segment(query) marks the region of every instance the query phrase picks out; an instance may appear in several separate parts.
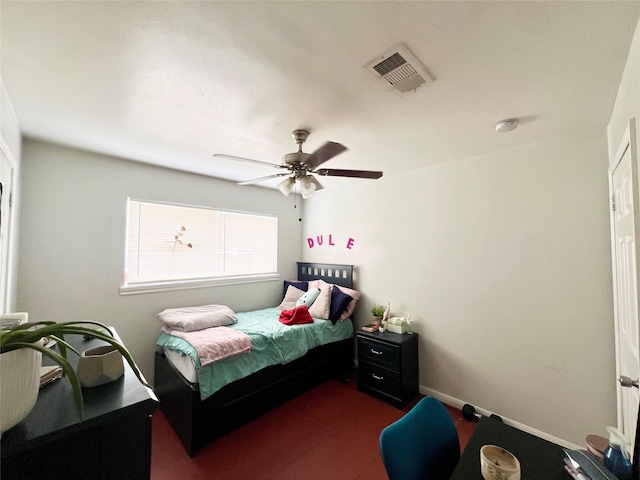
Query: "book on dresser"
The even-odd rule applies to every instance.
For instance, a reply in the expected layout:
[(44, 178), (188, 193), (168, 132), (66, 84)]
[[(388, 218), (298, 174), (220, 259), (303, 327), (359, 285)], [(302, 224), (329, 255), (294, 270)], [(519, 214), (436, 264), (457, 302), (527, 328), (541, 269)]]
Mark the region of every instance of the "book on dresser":
[(379, 327), (378, 325), (374, 324), (367, 324), (362, 327), (362, 329), (363, 331), (372, 332), (378, 331)]

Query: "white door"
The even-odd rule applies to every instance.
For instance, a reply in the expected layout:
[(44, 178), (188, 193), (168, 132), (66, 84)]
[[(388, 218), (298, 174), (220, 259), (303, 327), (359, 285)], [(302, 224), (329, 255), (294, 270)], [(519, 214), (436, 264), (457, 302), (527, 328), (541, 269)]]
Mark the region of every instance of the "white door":
[(630, 121), (629, 126), (618, 149), (610, 177), (610, 185), (612, 196), (612, 215), (611, 213), (613, 266), (614, 272), (614, 305), (618, 417), (618, 426), (634, 444), (640, 394), (636, 384), (640, 376), (638, 300), (638, 260), (636, 240), (640, 231), (640, 222), (638, 194), (638, 169), (635, 139), (635, 121)]

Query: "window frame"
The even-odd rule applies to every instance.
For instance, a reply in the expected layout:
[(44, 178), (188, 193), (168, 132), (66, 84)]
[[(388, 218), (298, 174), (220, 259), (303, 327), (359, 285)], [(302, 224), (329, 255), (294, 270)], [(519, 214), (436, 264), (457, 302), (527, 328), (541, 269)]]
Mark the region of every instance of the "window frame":
[(125, 277), (128, 268), (129, 240), (130, 202), (136, 202), (185, 208), (197, 209), (236, 214), (275, 218), (277, 222), (276, 229), (276, 271), (267, 273), (243, 274), (172, 280), (137, 282), (129, 284), (123, 282), (119, 289), (120, 295), (128, 295), (182, 290), (230, 285), (275, 281), (280, 280), (280, 275), (277, 270), (278, 264), (279, 223), (277, 214), (268, 214), (257, 212), (249, 212), (225, 209), (208, 206), (193, 205), (162, 201), (148, 200), (128, 196), (126, 204), (126, 215), (124, 247), (124, 266), (123, 273)]

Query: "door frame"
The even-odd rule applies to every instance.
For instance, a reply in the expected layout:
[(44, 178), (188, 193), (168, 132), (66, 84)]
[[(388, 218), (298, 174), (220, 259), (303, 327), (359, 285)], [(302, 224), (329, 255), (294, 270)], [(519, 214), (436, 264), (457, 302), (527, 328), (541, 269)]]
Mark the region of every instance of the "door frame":
[[(614, 320), (615, 368), (617, 427), (623, 431), (623, 416), (621, 395), (622, 387), (618, 380), (622, 373), (620, 367), (620, 354), (618, 342), (619, 328), (619, 307), (617, 302), (618, 278), (616, 255), (615, 214), (613, 203), (614, 196), (613, 175), (628, 149), (630, 156), (630, 164), (632, 181), (635, 181), (633, 187), (635, 251), (635, 267), (637, 298), (637, 302), (640, 304), (640, 282), (637, 277), (640, 272), (640, 191), (640, 175), (638, 161), (638, 153), (636, 137), (636, 123), (635, 118), (631, 118), (619, 143), (613, 161), (610, 165), (608, 178), (609, 182), (610, 204), (610, 226), (612, 262), (612, 269)], [(640, 305), (637, 306), (636, 311), (640, 313)], [(631, 437), (635, 439), (635, 431)]]
[(16, 208), (18, 168), (17, 163), (4, 139), (0, 135), (0, 154), (8, 163), (11, 169), (10, 180), (7, 192), (3, 192), (8, 198), (10, 203), (7, 212), (7, 218), (1, 219), (7, 223), (6, 238), (6, 245), (0, 244), (0, 273), (0, 314), (9, 313), (12, 306), (12, 301), (14, 282), (14, 249), (16, 230)]

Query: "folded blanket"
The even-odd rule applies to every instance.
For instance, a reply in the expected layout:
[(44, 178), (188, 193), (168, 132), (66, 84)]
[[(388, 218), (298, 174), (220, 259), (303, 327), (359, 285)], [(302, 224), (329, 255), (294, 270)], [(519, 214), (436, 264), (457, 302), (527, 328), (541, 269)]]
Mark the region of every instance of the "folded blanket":
[(196, 350), (199, 356), (201, 365), (204, 366), (215, 361), (220, 360), (243, 353), (250, 351), (251, 343), (250, 337), (246, 334), (230, 328), (222, 326), (209, 328), (197, 331), (185, 332), (171, 329), (165, 326), (161, 329), (166, 333), (183, 339), (190, 343)]
[(230, 308), (224, 305), (203, 305), (205, 306), (174, 308), (165, 310), (156, 315), (164, 324), (173, 329), (187, 332), (201, 330), (207, 328), (235, 324), (237, 321), (237, 316)]

